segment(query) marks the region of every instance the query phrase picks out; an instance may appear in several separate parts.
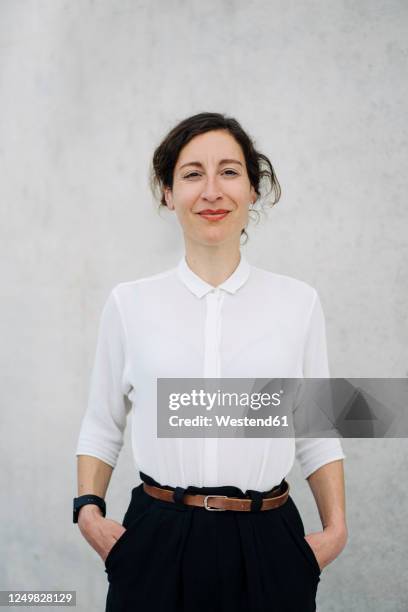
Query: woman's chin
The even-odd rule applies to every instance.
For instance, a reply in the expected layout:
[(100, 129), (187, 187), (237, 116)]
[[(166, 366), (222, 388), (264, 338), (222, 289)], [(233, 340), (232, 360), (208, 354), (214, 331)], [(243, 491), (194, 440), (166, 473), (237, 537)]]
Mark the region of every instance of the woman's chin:
[(213, 229), (200, 235), (198, 239), (201, 243), (209, 245), (214, 245), (221, 244), (231, 239), (231, 234), (224, 231), (217, 231), (215, 227)]

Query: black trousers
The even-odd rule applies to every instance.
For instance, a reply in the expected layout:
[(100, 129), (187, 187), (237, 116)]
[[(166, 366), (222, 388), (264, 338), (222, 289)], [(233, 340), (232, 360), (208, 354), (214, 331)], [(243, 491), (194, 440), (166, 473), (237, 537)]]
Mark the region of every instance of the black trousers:
[[(257, 510), (259, 500), (265, 492), (250, 492), (253, 503), (251, 512), (233, 511), (209, 511), (204, 508), (185, 505), (179, 501), (184, 489), (170, 487), (157, 482), (149, 476), (140, 471), (141, 481), (175, 490), (177, 503), (158, 500), (144, 492), (143, 483), (132, 489), (130, 503), (122, 523), (126, 530), (113, 546), (104, 564), (109, 584), (106, 602), (106, 612), (144, 612), (150, 610), (162, 612), (307, 612), (316, 610), (316, 594), (320, 576), (320, 569), (313, 551), (305, 539), (303, 522), (291, 495), (283, 506), (266, 511)], [(235, 486), (199, 487), (189, 486), (187, 492), (245, 497), (243, 491)]]

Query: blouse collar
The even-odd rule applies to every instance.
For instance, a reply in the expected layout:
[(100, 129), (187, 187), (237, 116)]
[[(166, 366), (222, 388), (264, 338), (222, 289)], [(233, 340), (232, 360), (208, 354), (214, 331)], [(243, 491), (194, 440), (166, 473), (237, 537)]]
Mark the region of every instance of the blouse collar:
[[(192, 270), (188, 265), (184, 254), (177, 267), (177, 273), (179, 278), (187, 287), (190, 291), (200, 298), (215, 289), (215, 287), (204, 280), (194, 272)], [(218, 289), (222, 289), (232, 294), (234, 294), (247, 280), (249, 276), (251, 267), (245, 256), (240, 251), (240, 261), (237, 267), (234, 271), (224, 282), (217, 286)]]

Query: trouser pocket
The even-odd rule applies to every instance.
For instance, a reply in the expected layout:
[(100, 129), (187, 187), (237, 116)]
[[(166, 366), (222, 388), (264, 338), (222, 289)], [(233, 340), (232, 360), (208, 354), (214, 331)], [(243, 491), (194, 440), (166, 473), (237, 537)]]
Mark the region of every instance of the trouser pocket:
[(126, 530), (113, 545), (108, 554), (105, 560), (105, 570), (108, 576), (122, 567), (131, 556), (132, 552), (132, 542), (134, 542), (134, 537), (138, 537), (142, 528), (141, 525), (151, 509), (153, 504), (154, 499), (146, 495), (142, 488), (142, 484), (132, 490), (131, 500), (123, 519), (122, 524)]
[(321, 570), (313, 550), (305, 538), (305, 532), (302, 519), (298, 510), (292, 499), (289, 497), (285, 505), (286, 512), (282, 513), (281, 515), (283, 523), (289, 535), (296, 546), (299, 553), (307, 564), (309, 568), (313, 573), (316, 578), (320, 578)]

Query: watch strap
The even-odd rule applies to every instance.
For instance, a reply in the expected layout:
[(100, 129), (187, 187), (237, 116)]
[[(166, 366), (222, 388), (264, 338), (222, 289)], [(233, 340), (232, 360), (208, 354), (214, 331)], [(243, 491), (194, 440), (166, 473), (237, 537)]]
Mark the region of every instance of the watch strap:
[(78, 517), (80, 508), (84, 506), (84, 505), (93, 504), (97, 505), (102, 511), (103, 517), (107, 516), (106, 515), (106, 505), (105, 501), (102, 497), (92, 494), (86, 494), (73, 499), (73, 523), (78, 523)]

